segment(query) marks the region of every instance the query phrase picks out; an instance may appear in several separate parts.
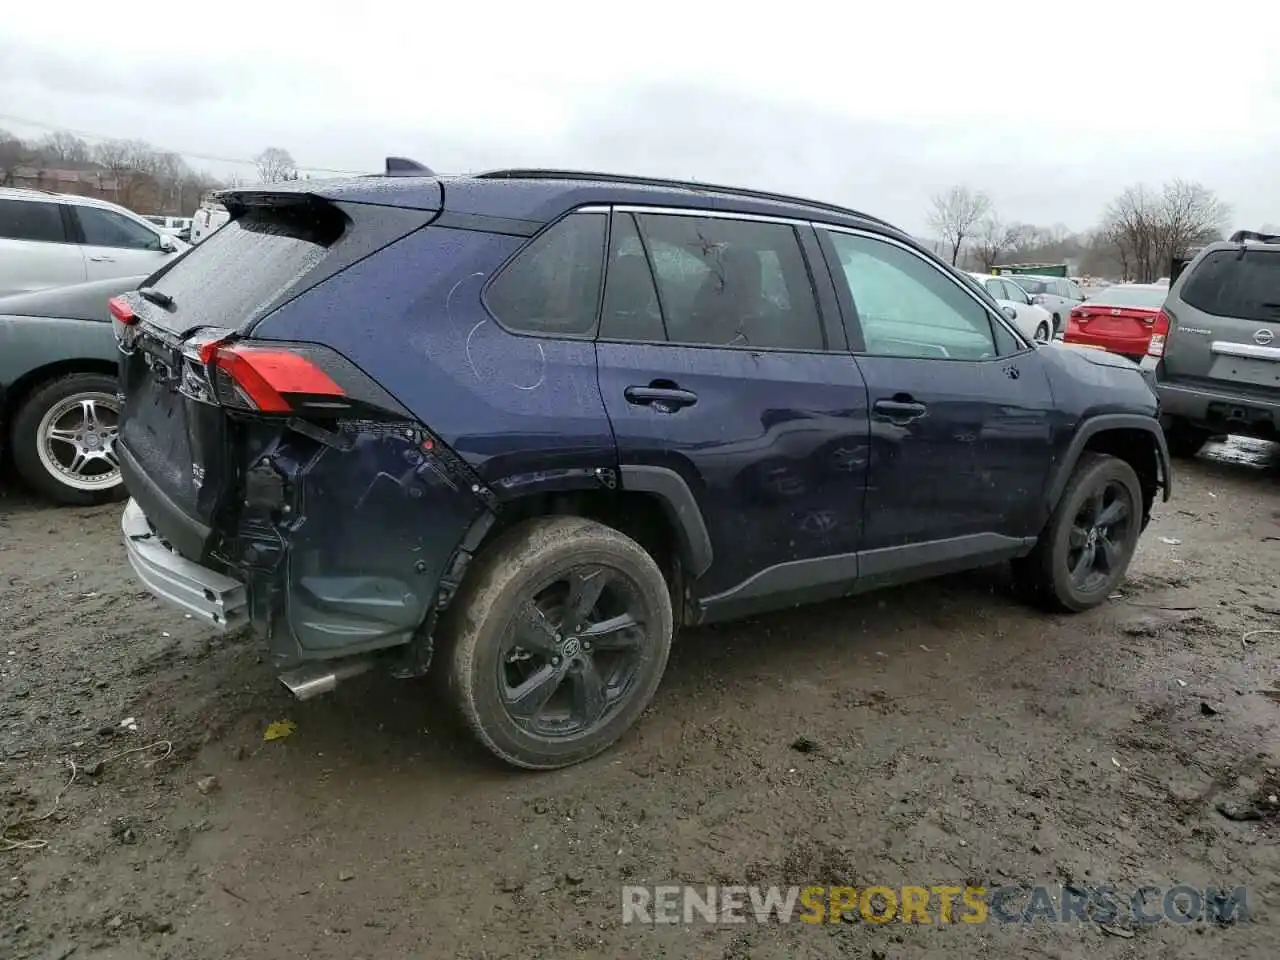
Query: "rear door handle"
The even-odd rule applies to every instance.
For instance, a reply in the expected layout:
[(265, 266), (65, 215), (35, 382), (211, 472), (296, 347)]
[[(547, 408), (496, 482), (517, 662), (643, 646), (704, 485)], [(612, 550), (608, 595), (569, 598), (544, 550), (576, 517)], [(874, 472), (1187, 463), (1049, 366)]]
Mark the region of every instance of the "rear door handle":
[(697, 395), (690, 391), (672, 387), (630, 386), (625, 389), (624, 396), (630, 404), (652, 406), (659, 409), (666, 408), (666, 412), (673, 412), (677, 409), (694, 405), (697, 401)]
[(873, 411), (896, 423), (903, 423), (922, 418), (927, 414), (927, 408), (925, 404), (911, 400), (878, 400), (873, 405)]
[(107, 256), (90, 256), (88, 259), (93, 262), (115, 262), (115, 258)]

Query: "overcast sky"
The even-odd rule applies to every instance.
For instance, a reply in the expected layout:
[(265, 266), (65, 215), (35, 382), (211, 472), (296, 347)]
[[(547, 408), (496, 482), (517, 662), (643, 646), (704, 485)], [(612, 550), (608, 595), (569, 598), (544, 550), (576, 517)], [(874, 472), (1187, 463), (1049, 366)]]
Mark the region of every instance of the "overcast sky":
[[(14, 118), (106, 136), (145, 139), (164, 149), (249, 159), (268, 144), (287, 148), (303, 168), (379, 169), (386, 154), (405, 154), (446, 172), (519, 165), (563, 166), (678, 176), (789, 191), (858, 207), (923, 234), (930, 195), (956, 182), (987, 191), (1004, 219), (1084, 229), (1095, 224), (1109, 199), (1130, 183), (1199, 179), (1234, 207), (1233, 228), (1280, 222), (1280, 34), (1273, 4), (1233, 3), (1180, 11), (1156, 0), (1058, 3), (709, 3), (653, 1), (633, 4), (479, 2), (448, 4), (346, 4), (330, 15), (327, 3), (62, 1), (55, 7), (10, 3), (0, 38), (0, 126), (27, 137), (43, 132)], [(221, 175), (252, 170), (189, 156), (189, 163)]]

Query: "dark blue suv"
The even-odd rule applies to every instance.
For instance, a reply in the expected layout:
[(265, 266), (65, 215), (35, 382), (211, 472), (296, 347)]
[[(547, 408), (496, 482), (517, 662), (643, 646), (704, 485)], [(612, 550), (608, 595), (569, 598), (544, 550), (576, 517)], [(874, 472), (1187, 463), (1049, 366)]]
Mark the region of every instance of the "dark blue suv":
[(122, 522), (131, 563), (151, 590), (222, 630), (252, 623), (295, 694), (306, 698), (376, 664), (404, 677), (435, 673), (481, 742), (505, 761), (528, 768), (557, 768), (597, 754), (633, 724), (655, 694), (676, 629), (1012, 559), (1019, 587), (1054, 608), (1079, 611), (1103, 602), (1123, 575), (1157, 494), (1169, 499), (1170, 469), (1155, 398), (1135, 365), (1102, 352), (1027, 343), (983, 290), (882, 220), (833, 205), (740, 189), (602, 174), (524, 170), (448, 179), (399, 161), (383, 176), (228, 191), (229, 224), (127, 296), (113, 301), (124, 398), (118, 453), (131, 500)]

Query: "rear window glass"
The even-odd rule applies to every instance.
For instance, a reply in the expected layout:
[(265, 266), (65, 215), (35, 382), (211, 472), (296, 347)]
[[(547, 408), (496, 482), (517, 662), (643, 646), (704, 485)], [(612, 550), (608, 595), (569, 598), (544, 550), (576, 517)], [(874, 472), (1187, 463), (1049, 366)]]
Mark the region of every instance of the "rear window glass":
[(154, 284), (156, 289), (174, 299), (173, 313), (161, 313), (157, 319), (172, 318), (175, 328), (188, 329), (201, 325), (236, 328), (259, 317), (270, 303), (297, 281), (316, 267), (338, 235), (332, 227), (296, 218), (283, 218), (275, 213), (251, 213), (229, 222), (177, 261)]
[(1181, 293), (1181, 299), (1189, 305), (1205, 313), (1257, 322), (1280, 320), (1280, 252), (1250, 250), (1242, 255), (1239, 250), (1221, 250), (1208, 253), (1187, 279)]
[(1162, 306), (1167, 296), (1168, 291), (1166, 287), (1114, 286), (1104, 290), (1094, 297), (1092, 302), (1096, 305), (1121, 307), (1128, 306), (1158, 308)]

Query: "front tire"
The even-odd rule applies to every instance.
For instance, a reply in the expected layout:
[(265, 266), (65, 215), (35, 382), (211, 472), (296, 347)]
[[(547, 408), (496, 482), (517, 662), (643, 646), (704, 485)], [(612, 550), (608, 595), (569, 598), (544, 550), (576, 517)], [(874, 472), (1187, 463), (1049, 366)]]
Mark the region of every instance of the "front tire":
[(1051, 333), (1048, 323), (1042, 321), (1037, 327), (1034, 334), (1034, 339), (1040, 343), (1048, 343), (1051, 339)]
[(597, 755), (618, 740), (648, 707), (663, 675), (672, 640), (673, 618), (669, 588), (654, 559), (634, 540), (603, 524), (577, 517), (550, 517), (527, 521), (500, 535), (478, 559), (442, 630), (441, 661), (449, 696), (478, 741), (503, 761), (520, 768), (546, 770), (569, 766)]
[(121, 499), (125, 492), (114, 448), (120, 417), (117, 381), (112, 377), (94, 373), (76, 373), (53, 380), (36, 388), (21, 405), (14, 420), (12, 434), (15, 467), (23, 480), (38, 492), (60, 504), (85, 506)]
[(1015, 580), (1025, 595), (1049, 609), (1078, 612), (1090, 609), (1104, 602), (1124, 577), (1143, 527), (1144, 502), (1138, 477), (1129, 464), (1113, 456), (1086, 452), (1080, 458), (1056, 507), (1031, 554), (1014, 562)]

